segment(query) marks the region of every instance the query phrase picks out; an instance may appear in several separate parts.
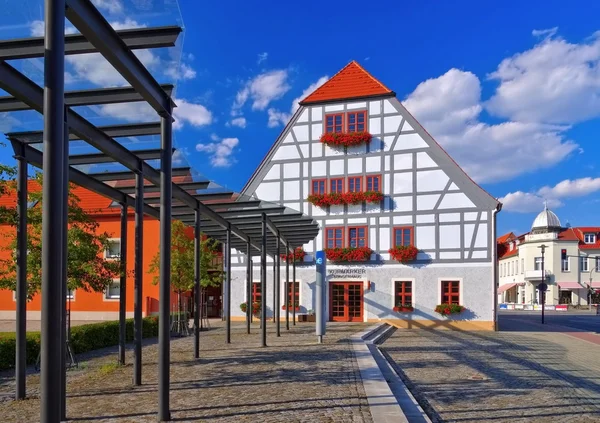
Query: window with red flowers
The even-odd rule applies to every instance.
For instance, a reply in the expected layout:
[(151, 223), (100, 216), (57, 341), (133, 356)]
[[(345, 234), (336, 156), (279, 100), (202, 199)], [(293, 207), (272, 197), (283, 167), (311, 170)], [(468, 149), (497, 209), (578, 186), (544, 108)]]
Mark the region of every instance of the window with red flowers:
[(259, 282), (253, 282), (252, 287), (252, 302), (260, 302), (261, 300), (261, 283)]
[(407, 246), (414, 245), (414, 227), (395, 227), (393, 233), (393, 246)]
[[(288, 290), (287, 301), (286, 305), (292, 305), (292, 298), (295, 298), (295, 307), (299, 307), (299, 283), (297, 282), (292, 282), (290, 281), (288, 285)], [(293, 295), (295, 292), (295, 296)]]
[(340, 227), (333, 227), (329, 228), (326, 228), (325, 234), (326, 236), (325, 242), (326, 248), (342, 248), (344, 245), (343, 232), (344, 234), (344, 228)]
[(412, 304), (412, 281), (395, 281), (394, 298), (394, 307), (401, 307), (407, 305)]
[(460, 304), (460, 281), (441, 281), (442, 297), (442, 304)]
[(312, 194), (314, 195), (325, 194), (326, 192), (326, 180), (324, 179), (320, 179), (316, 180), (312, 180)]
[(326, 133), (340, 133), (344, 131), (344, 113), (338, 114), (329, 114), (325, 116), (325, 123)]
[(340, 194), (344, 192), (344, 179), (342, 178), (332, 178), (334, 179), (330, 179), (330, 193), (340, 193)]
[(363, 226), (359, 227), (348, 227), (348, 233), (349, 247), (355, 248), (360, 247), (367, 247), (367, 227)]
[(348, 191), (351, 192), (361, 192), (362, 190), (362, 177), (349, 177), (348, 180)]
[(366, 191), (373, 191), (380, 192), (381, 190), (381, 175), (369, 175), (367, 176), (366, 177)]
[(348, 132), (364, 132), (366, 129), (366, 111), (360, 111), (358, 112), (350, 112), (346, 114), (348, 129), (347, 127)]

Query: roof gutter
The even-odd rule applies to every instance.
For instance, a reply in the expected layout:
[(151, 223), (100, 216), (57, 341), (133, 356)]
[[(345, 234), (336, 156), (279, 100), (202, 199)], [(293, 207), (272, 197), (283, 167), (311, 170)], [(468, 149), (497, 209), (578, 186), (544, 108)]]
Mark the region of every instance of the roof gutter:
[(499, 281), (498, 276), (498, 251), (496, 239), (497, 235), (497, 220), (496, 216), (502, 209), (502, 203), (498, 201), (496, 208), (492, 212), (492, 242), (491, 255), (493, 262), (492, 269), (493, 291), (493, 321), (494, 331), (498, 331), (498, 285)]

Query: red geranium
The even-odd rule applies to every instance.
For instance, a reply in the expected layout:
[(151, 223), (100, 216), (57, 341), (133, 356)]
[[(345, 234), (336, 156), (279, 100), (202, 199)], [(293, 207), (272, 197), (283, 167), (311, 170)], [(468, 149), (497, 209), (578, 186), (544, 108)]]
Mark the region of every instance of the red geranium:
[(380, 202), (384, 197), (381, 192), (373, 191), (368, 191), (364, 192), (353, 192), (339, 193), (317, 194), (308, 195), (307, 201), (318, 207), (324, 207), (336, 205), (353, 204), (359, 204), (363, 202), (374, 203)]
[(436, 312), (442, 315), (458, 314), (463, 312), (465, 309), (465, 307), (457, 304), (441, 304), (436, 306), (435, 311)]
[(367, 132), (352, 132), (348, 133), (326, 133), (321, 136), (320, 141), (325, 144), (334, 147), (347, 147), (359, 145), (371, 142), (372, 138), (371, 134)]
[(350, 262), (365, 261), (369, 260), (371, 255), (373, 251), (368, 247), (351, 247), (347, 248), (326, 248), (325, 250), (326, 258), (331, 261), (336, 262)]
[(295, 258), (296, 263), (297, 262), (304, 262), (305, 252), (302, 247), (299, 247), (295, 249), (293, 253), (285, 254), (283, 254), (280, 256), (283, 261), (293, 262)]
[(393, 259), (398, 261), (402, 263), (407, 263), (416, 259), (418, 253), (418, 249), (414, 246), (411, 245), (407, 246), (395, 246), (388, 250), (388, 251)]

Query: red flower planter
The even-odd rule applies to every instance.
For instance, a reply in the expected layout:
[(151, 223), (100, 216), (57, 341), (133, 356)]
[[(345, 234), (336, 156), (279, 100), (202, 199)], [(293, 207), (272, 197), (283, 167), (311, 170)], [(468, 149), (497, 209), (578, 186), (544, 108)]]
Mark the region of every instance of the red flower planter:
[(448, 316), (452, 314), (459, 314), (463, 312), (463, 311), (467, 309), (463, 306), (455, 304), (441, 304), (436, 306), (435, 311), (443, 316)]
[(398, 261), (402, 263), (407, 263), (412, 261), (416, 259), (418, 253), (418, 249), (414, 246), (410, 245), (411, 246), (397, 246), (390, 249), (388, 251), (393, 259)]
[(368, 261), (373, 251), (368, 247), (359, 247), (355, 248), (326, 248), (325, 250), (326, 258), (331, 261), (336, 262), (353, 262)]
[(317, 194), (308, 195), (307, 201), (318, 207), (324, 207), (336, 205), (353, 204), (353, 205), (365, 202), (370, 203), (377, 203), (383, 200), (384, 196), (381, 192), (371, 191), (364, 192), (353, 192), (339, 193)]
[(414, 307), (410, 306), (395, 306), (397, 307), (393, 307), (393, 311), (396, 312), (410, 312), (414, 311)]
[(348, 133), (326, 133), (321, 136), (320, 141), (325, 144), (334, 147), (348, 147), (355, 146), (363, 144), (367, 144), (371, 142), (372, 138), (371, 134), (367, 132), (352, 132)]
[[(295, 311), (300, 311), (300, 307), (298, 306), (296, 306), (295, 309)], [(283, 305), (282, 307), (282, 311), (283, 309), (284, 311), (287, 309), (286, 305)], [(290, 311), (291, 311), (295, 308), (290, 307)]]
[(279, 257), (285, 262), (293, 262), (295, 257), (295, 262), (303, 262), (304, 260), (305, 254), (306, 254), (302, 247), (298, 247), (293, 253), (285, 254), (283, 254)]

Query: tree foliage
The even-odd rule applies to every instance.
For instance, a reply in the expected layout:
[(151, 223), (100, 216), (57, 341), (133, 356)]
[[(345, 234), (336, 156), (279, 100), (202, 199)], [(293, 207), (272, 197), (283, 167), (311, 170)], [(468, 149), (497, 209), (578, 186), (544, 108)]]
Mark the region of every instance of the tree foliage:
[[(121, 272), (119, 259), (104, 259), (104, 252), (109, 246), (109, 234), (105, 232), (98, 233), (99, 224), (81, 208), (79, 199), (73, 192), (74, 187), (70, 185), (68, 200), (67, 265), (67, 285), (69, 290), (82, 289), (89, 292), (103, 292)], [(28, 295), (30, 299), (41, 290), (42, 256), (42, 189), (34, 191), (29, 189), (28, 193), (27, 264)], [(0, 288), (15, 290), (16, 286), (16, 210), (8, 207), (1, 223), (12, 226), (15, 230), (3, 232), (2, 236), (8, 238), (4, 243), (2, 249), (9, 252), (9, 258), (0, 259)], [(4, 186), (4, 191), (0, 191), (4, 196), (17, 188), (13, 181), (5, 181)], [(40, 187), (43, 183), (42, 176), (39, 172), (34, 176)]]

